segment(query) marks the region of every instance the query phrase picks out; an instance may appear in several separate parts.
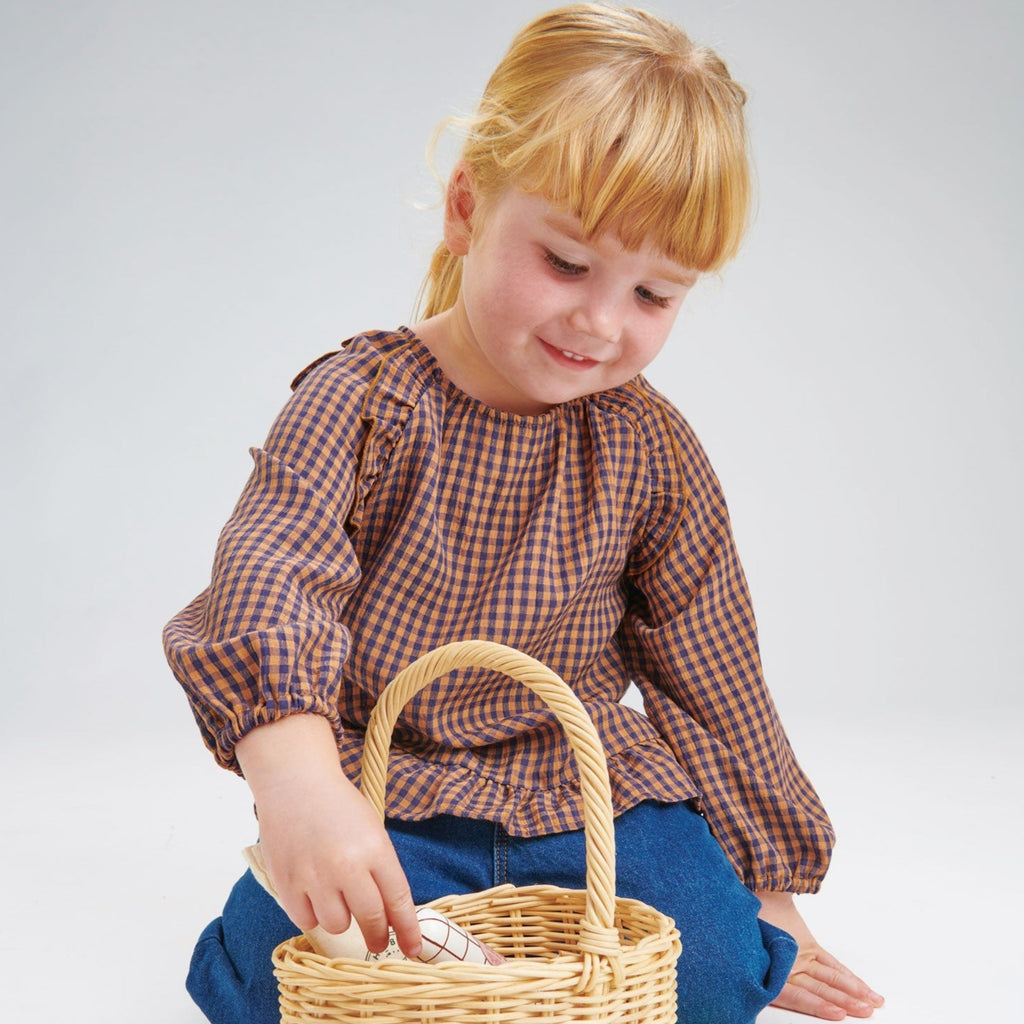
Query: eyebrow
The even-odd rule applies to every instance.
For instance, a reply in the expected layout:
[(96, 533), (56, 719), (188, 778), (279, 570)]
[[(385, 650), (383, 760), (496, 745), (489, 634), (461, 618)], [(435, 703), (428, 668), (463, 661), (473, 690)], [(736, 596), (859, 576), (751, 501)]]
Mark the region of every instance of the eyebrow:
[(585, 244), (585, 241), (575, 218), (568, 215), (556, 212), (550, 212), (544, 215), (543, 220), (546, 225), (575, 241)]
[[(544, 215), (543, 220), (546, 225), (567, 237), (571, 240), (584, 245), (589, 244), (580, 231), (576, 219), (568, 215), (555, 211)], [(688, 288), (694, 287), (701, 275), (699, 270), (689, 271), (680, 267), (676, 263), (667, 262), (659, 265), (654, 277)]]

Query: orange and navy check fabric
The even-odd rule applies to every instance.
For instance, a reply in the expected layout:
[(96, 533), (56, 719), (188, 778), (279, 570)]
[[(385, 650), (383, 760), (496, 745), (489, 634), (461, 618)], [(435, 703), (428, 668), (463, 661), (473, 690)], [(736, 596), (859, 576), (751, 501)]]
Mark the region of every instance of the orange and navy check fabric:
[[(485, 407), (452, 384), (416, 335), (405, 328), (357, 337), (304, 371), (255, 459), (252, 474), (219, 540), (210, 585), (165, 627), (165, 649), (174, 673), (186, 690), (206, 743), (223, 765), (237, 770), (233, 746), (249, 729), (293, 712), (325, 715), (335, 728), (342, 767), (357, 779), (364, 727), (382, 686), (413, 659), (446, 642), (479, 637), (516, 647), (554, 668), (583, 700), (606, 747), (616, 812), (646, 800), (695, 800), (744, 881), (754, 889), (815, 891), (826, 869), (832, 842), (831, 826), (812, 787), (795, 760), (762, 677), (754, 618), (718, 482), (685, 419), (641, 377), (619, 388), (569, 402), (533, 417)], [(388, 814), (414, 820), (443, 813), (498, 821), (513, 835), (538, 835), (582, 826), (578, 775), (557, 722), (529, 691), (493, 672), (463, 670), (435, 683), (409, 705), (399, 723), (389, 771)], [(631, 679), (643, 693), (647, 717), (618, 703)]]

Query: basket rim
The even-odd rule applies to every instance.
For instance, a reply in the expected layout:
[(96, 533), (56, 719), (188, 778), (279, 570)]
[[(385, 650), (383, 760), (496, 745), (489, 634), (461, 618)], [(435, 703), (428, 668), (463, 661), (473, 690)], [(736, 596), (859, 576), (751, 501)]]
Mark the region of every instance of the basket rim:
[[(561, 979), (567, 982), (580, 977), (581, 967), (586, 975), (587, 953), (582, 950), (563, 950), (544, 957), (527, 955), (508, 957), (504, 963), (494, 965), (455, 961), (447, 962), (426, 962), (398, 959), (366, 960), (354, 957), (333, 957), (317, 952), (307, 935), (296, 935), (280, 943), (273, 953), (274, 966), (280, 971), (295, 970), (320, 976), (343, 975), (346, 982), (370, 985), (391, 984), (400, 981), (416, 984), (450, 982), (457, 976), (460, 987), (468, 982), (488, 987), (508, 981), (539, 977), (551, 982)], [(635, 940), (620, 939), (620, 951), (626, 961), (645, 960), (666, 953), (678, 954), (680, 935), (672, 919), (642, 901), (627, 897), (616, 897), (616, 908), (623, 917), (632, 915), (632, 923), (650, 925), (649, 930)], [(564, 908), (567, 903), (585, 901), (587, 890), (571, 890), (547, 884), (518, 887), (507, 883), (474, 893), (441, 897), (423, 905), (441, 909), (455, 919), (459, 909), (451, 904), (485, 902), (492, 897), (530, 900), (537, 906)], [(608, 964), (596, 974), (616, 975), (615, 964)], [(638, 916), (647, 919), (638, 923)]]

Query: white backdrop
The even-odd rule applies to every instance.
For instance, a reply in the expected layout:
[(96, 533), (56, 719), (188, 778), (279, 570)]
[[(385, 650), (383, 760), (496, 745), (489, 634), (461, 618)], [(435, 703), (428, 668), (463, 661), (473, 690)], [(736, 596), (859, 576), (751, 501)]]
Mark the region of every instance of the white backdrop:
[[(67, 750), (110, 750), (130, 739), (125, 771), (153, 772), (152, 750), (171, 779), (207, 758), (160, 651), (160, 627), (205, 584), (217, 534), (249, 470), (248, 445), (260, 443), (294, 372), (353, 332), (407, 322), (439, 223), (423, 145), (440, 118), (469, 108), (516, 28), (550, 3), (207, 0), (11, 0), (0, 7), (0, 312), (3, 335), (3, 693), (0, 741), (26, 771), (62, 769)], [(749, 113), (759, 180), (759, 211), (744, 254), (720, 278), (700, 284), (651, 376), (690, 416), (724, 482), (760, 621), (766, 668), (780, 707), (829, 776), (820, 736), (934, 735), (953, 745), (997, 731), (1020, 709), (1022, 425), (1022, 10), (1013, 0), (867, 0), (856, 5), (835, 0), (665, 0), (652, 6), (719, 50), (750, 93)], [(1019, 776), (1021, 759), (1002, 748), (1003, 771)]]

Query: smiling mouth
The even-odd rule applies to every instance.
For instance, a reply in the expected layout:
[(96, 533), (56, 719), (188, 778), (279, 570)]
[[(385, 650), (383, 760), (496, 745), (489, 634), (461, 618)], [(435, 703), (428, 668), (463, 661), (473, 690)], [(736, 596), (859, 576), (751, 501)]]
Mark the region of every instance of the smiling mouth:
[(541, 339), (542, 343), (549, 352), (561, 359), (583, 367), (597, 365), (598, 361), (588, 357), (579, 354), (570, 350), (562, 349)]

